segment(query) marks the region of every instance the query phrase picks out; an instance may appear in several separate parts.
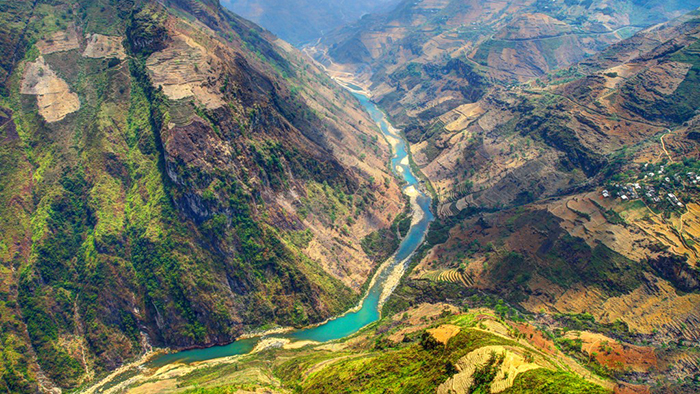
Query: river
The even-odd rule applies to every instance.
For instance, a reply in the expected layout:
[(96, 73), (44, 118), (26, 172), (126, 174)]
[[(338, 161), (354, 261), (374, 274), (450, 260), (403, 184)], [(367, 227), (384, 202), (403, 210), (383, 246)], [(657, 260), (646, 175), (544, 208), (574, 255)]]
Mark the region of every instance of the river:
[(193, 362), (250, 353), (263, 338), (283, 338), (295, 341), (301, 340), (323, 342), (344, 338), (355, 333), (367, 325), (379, 320), (381, 306), (396, 285), (398, 280), (405, 270), (409, 259), (422, 242), (434, 217), (431, 211), (431, 199), (422, 189), (417, 178), (410, 167), (406, 142), (398, 132), (391, 126), (384, 113), (366, 96), (350, 89), (378, 125), (393, 148), (392, 170), (406, 182), (404, 192), (411, 197), (414, 219), (407, 235), (402, 241), (395, 255), (381, 266), (375, 275), (368, 290), (358, 307), (336, 318), (331, 319), (322, 324), (281, 334), (272, 334), (262, 337), (242, 339), (225, 346), (219, 346), (178, 352), (161, 356), (151, 361), (146, 365), (156, 367), (175, 362)]

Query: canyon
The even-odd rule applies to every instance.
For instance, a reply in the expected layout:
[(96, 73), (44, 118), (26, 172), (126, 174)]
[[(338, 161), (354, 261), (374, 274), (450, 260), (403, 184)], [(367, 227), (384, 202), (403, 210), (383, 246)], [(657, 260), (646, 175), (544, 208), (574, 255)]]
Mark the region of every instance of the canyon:
[[(365, 3), (292, 1), (279, 6), (263, 1), (171, 0), (41, 0), (0, 3), (0, 302), (0, 390), (11, 392), (194, 392), (198, 393), (291, 392), (693, 393), (699, 389), (698, 322), (700, 315), (700, 226), (699, 13), (697, 1), (572, 0), (472, 1), (430, 0)], [(256, 20), (262, 28), (226, 8)]]

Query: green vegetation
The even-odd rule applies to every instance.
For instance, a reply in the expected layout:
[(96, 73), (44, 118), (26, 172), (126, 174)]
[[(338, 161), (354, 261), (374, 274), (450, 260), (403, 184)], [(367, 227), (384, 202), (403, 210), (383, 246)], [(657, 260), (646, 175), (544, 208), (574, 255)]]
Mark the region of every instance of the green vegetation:
[[(546, 211), (532, 210), (522, 207), (511, 210), (505, 215), (497, 239), (482, 240), (478, 238), (451, 246), (447, 259), (456, 262), (478, 255), (486, 258), (487, 277), (491, 283), (498, 283), (497, 291), (500, 296), (511, 302), (521, 302), (526, 300), (531, 293), (530, 282), (536, 274), (565, 289), (577, 283), (598, 288), (611, 296), (625, 294), (639, 287), (642, 283), (643, 272), (649, 268), (644, 265), (630, 260), (602, 244), (591, 247), (582, 239), (571, 236), (560, 227), (558, 218)], [(469, 213), (463, 212), (459, 215), (451, 218), (437, 221), (431, 228), (427, 238), (428, 244), (445, 242), (448, 238), (448, 231), (463, 222), (472, 226), (476, 224), (488, 229), (494, 225), (484, 220), (470, 219)], [(529, 228), (547, 239), (539, 249), (525, 252), (526, 248), (511, 250), (499, 247), (510, 237), (523, 228)], [(454, 269), (456, 263), (450, 263)]]
[(394, 253), (395, 250), (399, 247), (400, 241), (395, 231), (388, 229), (381, 229), (370, 234), (363, 238), (361, 245), (364, 252), (372, 261), (381, 262), (385, 260)]
[(560, 170), (570, 172), (578, 169), (582, 171), (588, 176), (594, 176), (605, 166), (606, 160), (600, 153), (591, 149), (581, 142), (575, 131), (569, 126), (571, 122), (570, 115), (560, 110), (560, 97), (552, 95), (543, 95), (539, 100), (528, 100), (521, 104), (519, 110), (526, 115), (513, 126), (524, 136), (530, 136), (533, 140), (542, 142), (564, 153), (565, 157), (560, 160)]
[(21, 59), (28, 47), (27, 42), (29, 37), (23, 34), (32, 12), (32, 3), (23, 1), (19, 2), (5, 2), (0, 8), (0, 25), (4, 27), (0, 33), (0, 93), (5, 98), (7, 94), (7, 90), (6, 82), (14, 68), (14, 63), (16, 59)]
[(626, 223), (624, 219), (615, 211), (611, 209), (603, 209), (605, 210), (601, 210), (601, 212), (606, 220), (611, 224), (616, 225), (623, 225)]
[(680, 125), (694, 116), (697, 109), (697, 103), (700, 99), (700, 93), (697, 87), (700, 82), (700, 40), (681, 48), (674, 48), (662, 55), (667, 59), (692, 65), (686, 76), (676, 90), (671, 94), (656, 98), (652, 95), (650, 99), (646, 92), (654, 92), (655, 88), (643, 73), (624, 84), (621, 89), (621, 95), (624, 99), (622, 103), (623, 107), (642, 116), (646, 119), (653, 120), (667, 120)]
[(126, 33), (130, 44), (130, 48), (133, 53), (146, 56), (164, 48), (168, 39), (165, 23), (168, 14), (156, 6), (148, 6), (139, 10), (132, 16), (132, 20)]
[(489, 359), (475, 370), (473, 376), (473, 382), (468, 391), (469, 394), (485, 394), (491, 392), (491, 384), (499, 371), (504, 359), (504, 354), (498, 355), (492, 352)]
[(567, 372), (559, 371), (552, 371), (544, 369), (535, 369), (524, 373), (518, 376), (515, 380), (513, 386), (502, 392), (506, 394), (522, 394), (535, 392), (545, 394), (606, 394), (610, 392), (601, 387), (588, 382), (580, 377)]
[(446, 346), (433, 342), (429, 334), (424, 333), (419, 342), (395, 349), (388, 349), (381, 353), (372, 353), (361, 356), (338, 361), (332, 367), (312, 374), (300, 384), (300, 390), (306, 393), (348, 392), (431, 392), (456, 372), (454, 365), (464, 355), (480, 347), (510, 342), (490, 334), (474, 330), (462, 331), (462, 332), (450, 340)]
[(587, 313), (578, 314), (568, 313), (563, 314), (555, 314), (554, 318), (563, 326), (565, 331), (571, 330), (580, 331), (589, 331), (601, 333), (607, 336), (629, 342), (634, 342), (634, 337), (626, 323), (620, 320), (614, 322), (605, 324), (596, 322), (593, 316)]
[[(283, 388), (302, 393), (349, 392), (430, 393), (458, 372), (456, 365), (463, 356), (486, 346), (505, 346), (525, 350), (520, 343), (477, 328), (481, 319), (496, 319), (492, 312), (481, 310), (454, 315), (447, 313), (422, 319), (432, 328), (447, 323), (459, 326), (462, 330), (445, 344), (439, 342), (424, 329), (406, 333), (399, 343), (387, 338), (391, 335), (414, 325), (406, 321), (408, 312), (398, 321), (389, 316), (353, 335), (351, 347), (336, 351), (315, 349), (308, 347), (297, 350), (272, 349), (246, 356), (235, 363), (215, 365), (192, 372), (177, 380), (180, 387), (208, 386), (214, 381), (223, 386), (204, 389), (191, 388), (190, 393), (228, 393), (235, 389), (254, 390), (261, 387), (281, 388), (270, 383), (277, 378)], [(571, 372), (538, 368), (518, 375), (508, 393), (544, 392), (549, 393), (607, 393), (604, 389), (588, 382)], [(493, 353), (476, 368), (469, 393), (487, 393), (504, 360), (504, 354)], [(526, 359), (533, 361), (534, 353), (526, 353)]]
[(590, 221), (591, 219), (591, 218), (590, 214), (583, 212), (580, 211), (572, 208), (567, 205), (567, 208), (581, 218), (587, 220), (585, 221)]
[[(410, 228), (411, 222), (411, 218), (405, 211), (395, 218), (390, 228), (381, 229), (371, 233), (364, 238), (361, 242), (362, 249), (372, 261), (379, 262), (383, 262), (397, 250), (400, 244), (401, 239), (406, 236)], [(406, 207), (411, 207), (407, 203)]]
[[(625, 294), (639, 287), (642, 283), (642, 275), (643, 267), (639, 264), (628, 259), (601, 243), (592, 249), (581, 239), (565, 236), (557, 242), (554, 250), (548, 254), (550, 258), (548, 262), (549, 270), (547, 278), (560, 285), (569, 286), (576, 282), (594, 284), (600, 287), (611, 296)], [(565, 261), (573, 272), (566, 272), (556, 264)]]
[(625, 294), (637, 288), (642, 282), (643, 266), (628, 259), (601, 243), (592, 249), (583, 239), (572, 237), (567, 234), (562, 234), (557, 224), (542, 219), (542, 212), (529, 212), (516, 218), (514, 228), (521, 228), (526, 224), (548, 232), (550, 237), (554, 236), (548, 248), (542, 248), (534, 255), (525, 255), (511, 251), (498, 257), (489, 270), (489, 274), (493, 281), (502, 284), (507, 290), (508, 298), (513, 301), (524, 301), (530, 291), (528, 285), (533, 272), (566, 289), (576, 283), (596, 286), (611, 296)]
[[(99, 375), (141, 354), (144, 333), (153, 345), (177, 348), (232, 341), (244, 330), (273, 324), (300, 326), (323, 320), (355, 304), (357, 296), (302, 252), (314, 237), (293, 212), (285, 212), (273, 196), (293, 190), (300, 195), (296, 208), (342, 231), (376, 203), (381, 185), (365, 181), (312, 141), (340, 124), (321, 121), (303, 97), (286, 100), (289, 86), (303, 85), (289, 69), (295, 68), (262, 33), (227, 13), (216, 30), (235, 41), (240, 63), (232, 62), (221, 73), (228, 106), (212, 112), (188, 100), (172, 101), (152, 83), (146, 63), (149, 55), (170, 45), (169, 26), (188, 27), (170, 11), (189, 2), (176, 2), (167, 8), (153, 1), (80, 1), (75, 4), (59, 0), (38, 3), (34, 18), (29, 18), (31, 1), (0, 7), (0, 22), (9, 29), (0, 34), (0, 48), (16, 48), (17, 64), (12, 61), (15, 51), (2, 52), (0, 68), (10, 75), (0, 100), (0, 278), (0, 391), (29, 392), (36, 390), (32, 353), (47, 376), (64, 389), (76, 389), (88, 369)], [(79, 49), (43, 55), (46, 62), (80, 98), (81, 109), (56, 123), (48, 123), (38, 114), (36, 97), (19, 93), (23, 68), (40, 55), (34, 43), (75, 23), (79, 32), (123, 36), (128, 60), (84, 58)], [(195, 134), (203, 151), (194, 152), (179, 143)], [(262, 64), (245, 46), (253, 47), (267, 59), (277, 60), (273, 68)], [(244, 92), (236, 75), (254, 75)], [(393, 233), (406, 233), (404, 216), (392, 228)], [(224, 166), (215, 153), (215, 148), (231, 154)], [(194, 154), (202, 161), (182, 160), (186, 154)], [(317, 130), (322, 134), (305, 136), (299, 131)], [(271, 83), (278, 89), (267, 97)], [(193, 33), (195, 40), (210, 38)], [(29, 19), (26, 36), (20, 35)]]

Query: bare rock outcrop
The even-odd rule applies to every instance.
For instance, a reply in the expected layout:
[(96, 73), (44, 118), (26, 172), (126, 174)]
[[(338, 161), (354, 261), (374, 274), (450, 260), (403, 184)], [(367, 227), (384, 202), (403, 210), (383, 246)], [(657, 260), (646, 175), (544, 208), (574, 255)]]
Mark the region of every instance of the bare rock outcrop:
[(49, 123), (57, 122), (64, 119), (69, 114), (78, 111), (81, 105), (80, 100), (77, 94), (72, 92), (68, 84), (54, 72), (41, 56), (36, 61), (27, 65), (22, 82), (20, 94), (36, 95), (39, 114)]

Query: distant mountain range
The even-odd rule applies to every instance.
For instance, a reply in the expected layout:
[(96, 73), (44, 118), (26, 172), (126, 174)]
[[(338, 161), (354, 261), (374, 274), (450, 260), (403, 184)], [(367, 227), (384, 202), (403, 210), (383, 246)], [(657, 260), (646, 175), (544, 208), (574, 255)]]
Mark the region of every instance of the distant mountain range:
[(297, 46), (313, 43), (325, 34), (348, 23), (356, 21), (365, 14), (387, 10), (400, 0), (286, 0), (282, 1), (274, 0), (222, 0), (222, 5), (239, 14), (261, 25), (285, 40)]

